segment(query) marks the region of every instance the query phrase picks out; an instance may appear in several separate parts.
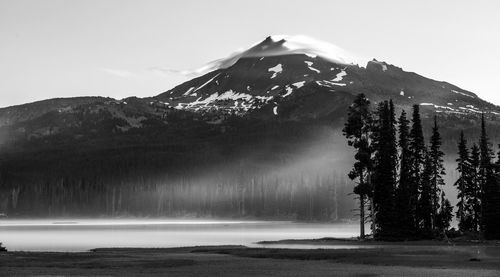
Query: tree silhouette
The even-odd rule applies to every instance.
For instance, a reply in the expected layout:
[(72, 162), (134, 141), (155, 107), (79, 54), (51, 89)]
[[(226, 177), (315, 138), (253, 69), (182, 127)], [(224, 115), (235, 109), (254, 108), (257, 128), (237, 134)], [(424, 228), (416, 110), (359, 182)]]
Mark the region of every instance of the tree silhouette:
[(396, 175), (397, 153), (395, 131), (394, 109), (392, 103), (393, 102), (385, 101), (379, 104), (377, 111), (377, 118), (374, 125), (373, 138), (374, 160), (373, 187), (374, 220), (376, 228), (375, 236), (381, 238), (394, 236), (395, 230), (394, 230), (396, 218), (395, 213), (395, 209), (394, 196), (396, 184)]
[(372, 188), (370, 178), (372, 167), (371, 132), (372, 132), (372, 115), (370, 109), (370, 103), (363, 93), (356, 96), (356, 97), (353, 103), (348, 110), (348, 116), (343, 131), (344, 136), (347, 138), (348, 144), (356, 149), (355, 159), (356, 161), (353, 166), (353, 168), (349, 174), (349, 178), (353, 180), (358, 180), (358, 183), (354, 189), (354, 193), (359, 196), (360, 224), (360, 237), (364, 239), (365, 235), (364, 225), (365, 223), (365, 206), (367, 201), (372, 195)]
[(456, 216), (459, 222), (459, 231), (473, 231), (473, 214), (471, 213), (471, 209), (468, 205), (469, 199), (474, 196), (469, 194), (470, 189), (473, 185), (472, 180), (472, 170), (469, 151), (465, 137), (463, 131), (460, 134), (458, 145), (458, 158), (456, 159), (457, 165), (457, 169), (459, 176), (457, 180), (454, 184), (456, 187), (458, 192), (457, 197), (458, 199)]
[(469, 196), (466, 203), (467, 213), (471, 215), (471, 231), (476, 232), (480, 231), (481, 209), (482, 205), (481, 204), (482, 192), (481, 188), (480, 171), (480, 150), (477, 144), (473, 144), (471, 149), (470, 162), (471, 175), (470, 180), (471, 178), (470, 186), (466, 187), (466, 194)]
[(435, 214), (433, 210), (433, 192), (432, 183), (433, 167), (433, 163), (431, 155), (427, 152), (425, 155), (424, 171), (423, 169), (420, 186), (420, 196), (418, 202), (417, 217), (418, 229), (424, 236), (429, 237), (433, 237), (433, 218)]
[(414, 224), (411, 217), (412, 210), (411, 206), (410, 175), (411, 164), (410, 162), (409, 135), (409, 122), (406, 117), (406, 113), (403, 109), (398, 121), (399, 125), (399, 139), (400, 157), (399, 155), (400, 165), (398, 185), (396, 192), (396, 203), (397, 223), (400, 228), (400, 235), (407, 238), (413, 234), (413, 228)]
[(480, 151), (480, 177), (482, 194), (481, 201), (481, 230), (485, 239), (496, 239), (500, 238), (500, 212), (500, 190), (499, 186), (500, 182), (499, 174), (494, 169), (492, 162), (492, 152), (486, 130), (484, 113), (482, 114), (481, 121), (481, 133), (479, 145)]
[(419, 187), (422, 182), (422, 172), (424, 167), (425, 157), (425, 145), (420, 114), (419, 105), (413, 105), (412, 122), (412, 127), (410, 131), (409, 142), (410, 163), (411, 167), (409, 173), (410, 179), (409, 183), (410, 193), (410, 206), (412, 210), (411, 214), (409, 215), (413, 222), (414, 229), (419, 229), (419, 223), (417, 218), (419, 193)]
[[(446, 200), (440, 201), (440, 194), (442, 199), (444, 199), (444, 194), (441, 189), (445, 184), (443, 177), (445, 175), (444, 162), (443, 158), (444, 154), (441, 150), (442, 143), (438, 125), (437, 120), (437, 115), (434, 118), (434, 125), (432, 129), (432, 135), (430, 141), (429, 154), (432, 164), (430, 185), (431, 183), (431, 196), (433, 224), (433, 228), (441, 233), (444, 232), (437, 226), (449, 226), (449, 224), (439, 224), (436, 222), (440, 221), (436, 219), (438, 212), (441, 206), (440, 203)], [(446, 217), (442, 217), (441, 220), (443, 220), (448, 217), (446, 214)]]

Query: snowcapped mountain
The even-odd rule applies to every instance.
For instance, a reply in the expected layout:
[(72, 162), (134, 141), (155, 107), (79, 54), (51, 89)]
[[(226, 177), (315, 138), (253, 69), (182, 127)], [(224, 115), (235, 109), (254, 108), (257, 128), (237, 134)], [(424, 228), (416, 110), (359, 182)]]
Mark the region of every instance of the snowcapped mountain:
[(301, 37), (271, 36), (247, 50), (210, 64), (208, 68), (213, 69), (209, 73), (184, 83), (154, 98), (160, 103), (173, 108), (197, 112), (215, 111), (242, 114), (263, 113), (262, 109), (277, 116), (283, 103), (296, 100), (306, 95), (324, 98), (323, 107), (310, 107), (318, 111), (328, 111), (327, 106), (337, 102), (340, 95), (352, 95), (364, 93), (375, 102), (391, 98), (400, 106), (407, 106), (420, 103), (425, 109), (443, 113), (451, 113), (460, 115), (483, 112), (500, 115), (498, 107), (482, 100), (475, 94), (448, 83), (432, 80), (411, 72), (407, 72), (400, 68), (374, 59), (363, 64), (362, 60), (333, 45)]
[(124, 132), (128, 130), (147, 127), (153, 124), (170, 124), (175, 111), (189, 114), (209, 123), (220, 123), (231, 113), (249, 118), (265, 120), (313, 120), (318, 119), (341, 120), (356, 94), (365, 93), (373, 103), (391, 98), (399, 109), (409, 109), (412, 104), (421, 104), (424, 114), (431, 115), (438, 113), (468, 120), (484, 112), (495, 122), (500, 115), (500, 108), (481, 99), (473, 93), (446, 82), (436, 81), (402, 69), (382, 61), (361, 59), (331, 44), (300, 36), (271, 36), (245, 50), (211, 63), (200, 70), (209, 72), (156, 96), (142, 99), (133, 97), (120, 100), (98, 97), (70, 98), (53, 99), (0, 109), (0, 142), (25, 137), (40, 137), (58, 134), (67, 130), (80, 136), (84, 127), (104, 125), (108, 132)]

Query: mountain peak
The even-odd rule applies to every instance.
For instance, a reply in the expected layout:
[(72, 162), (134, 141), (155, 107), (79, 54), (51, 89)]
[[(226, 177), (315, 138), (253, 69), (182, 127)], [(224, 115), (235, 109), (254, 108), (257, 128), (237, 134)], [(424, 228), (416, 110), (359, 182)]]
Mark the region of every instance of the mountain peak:
[[(337, 64), (358, 64), (364, 66), (368, 62), (331, 43), (323, 41), (310, 37), (302, 35), (297, 35), (293, 36), (287, 35), (273, 35), (268, 37), (256, 46), (260, 47), (264, 47), (262, 52), (258, 54), (262, 56), (275, 56), (293, 54), (303, 54), (314, 57), (319, 56)], [(254, 49), (253, 47), (249, 51)]]
[(211, 62), (194, 72), (201, 74), (220, 69), (224, 69), (233, 65), (242, 58), (251, 58), (272, 57), (299, 54), (303, 54), (312, 57), (319, 57), (337, 64), (354, 65), (366, 66), (368, 61), (361, 58), (333, 44), (302, 35), (272, 35), (265, 38), (264, 40), (254, 44), (248, 49), (236, 52), (228, 57)]

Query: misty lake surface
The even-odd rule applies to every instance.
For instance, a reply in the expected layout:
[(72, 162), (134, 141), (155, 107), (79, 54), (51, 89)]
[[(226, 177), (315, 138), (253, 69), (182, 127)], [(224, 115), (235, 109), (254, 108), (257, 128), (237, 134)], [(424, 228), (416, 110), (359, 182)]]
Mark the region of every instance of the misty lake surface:
[(198, 246), (229, 245), (242, 245), (256, 247), (305, 248), (356, 248), (360, 246), (332, 245), (325, 246), (311, 245), (260, 245), (255, 243), (261, 241), (270, 241), (286, 239), (307, 239), (328, 237), (347, 238), (358, 235), (359, 224), (350, 224), (334, 223), (328, 224), (300, 223), (277, 221), (199, 220), (141, 219), (45, 219), (37, 220), (0, 220), (0, 240), (10, 251), (86, 251), (94, 248), (117, 247), (141, 247), (152, 248)]

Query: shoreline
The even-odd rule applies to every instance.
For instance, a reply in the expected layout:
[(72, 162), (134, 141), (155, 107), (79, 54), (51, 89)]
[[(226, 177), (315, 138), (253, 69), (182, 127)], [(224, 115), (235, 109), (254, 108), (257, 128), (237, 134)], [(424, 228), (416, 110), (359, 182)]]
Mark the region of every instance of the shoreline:
[[(235, 245), (182, 247), (178, 248), (98, 248), (85, 252), (32, 252), (20, 251), (0, 253), (0, 276), (50, 275), (107, 276), (226, 276), (332, 276), (332, 272), (337, 276), (402, 276), (423, 276), (500, 276), (500, 246), (499, 242), (487, 243), (445, 244), (434, 241), (428, 241), (417, 244), (401, 242), (384, 242), (383, 247), (344, 249), (302, 249), (255, 247)], [(334, 243), (346, 245), (381, 245), (380, 242), (355, 241), (348, 239), (324, 238), (312, 240), (288, 240), (262, 243), (268, 245), (311, 243), (315, 243), (318, 247)]]
[(368, 239), (361, 240), (355, 237), (351, 238), (346, 238), (324, 237), (325, 238), (311, 239), (288, 239), (272, 241), (262, 241), (256, 242), (256, 244), (263, 245), (308, 245), (321, 246), (336, 245), (369, 246), (404, 246), (448, 246), (452, 245), (456, 246), (496, 246), (500, 247), (500, 241), (473, 240), (463, 239), (462, 238), (445, 240), (432, 239), (410, 240), (402, 240), (388, 241)]

